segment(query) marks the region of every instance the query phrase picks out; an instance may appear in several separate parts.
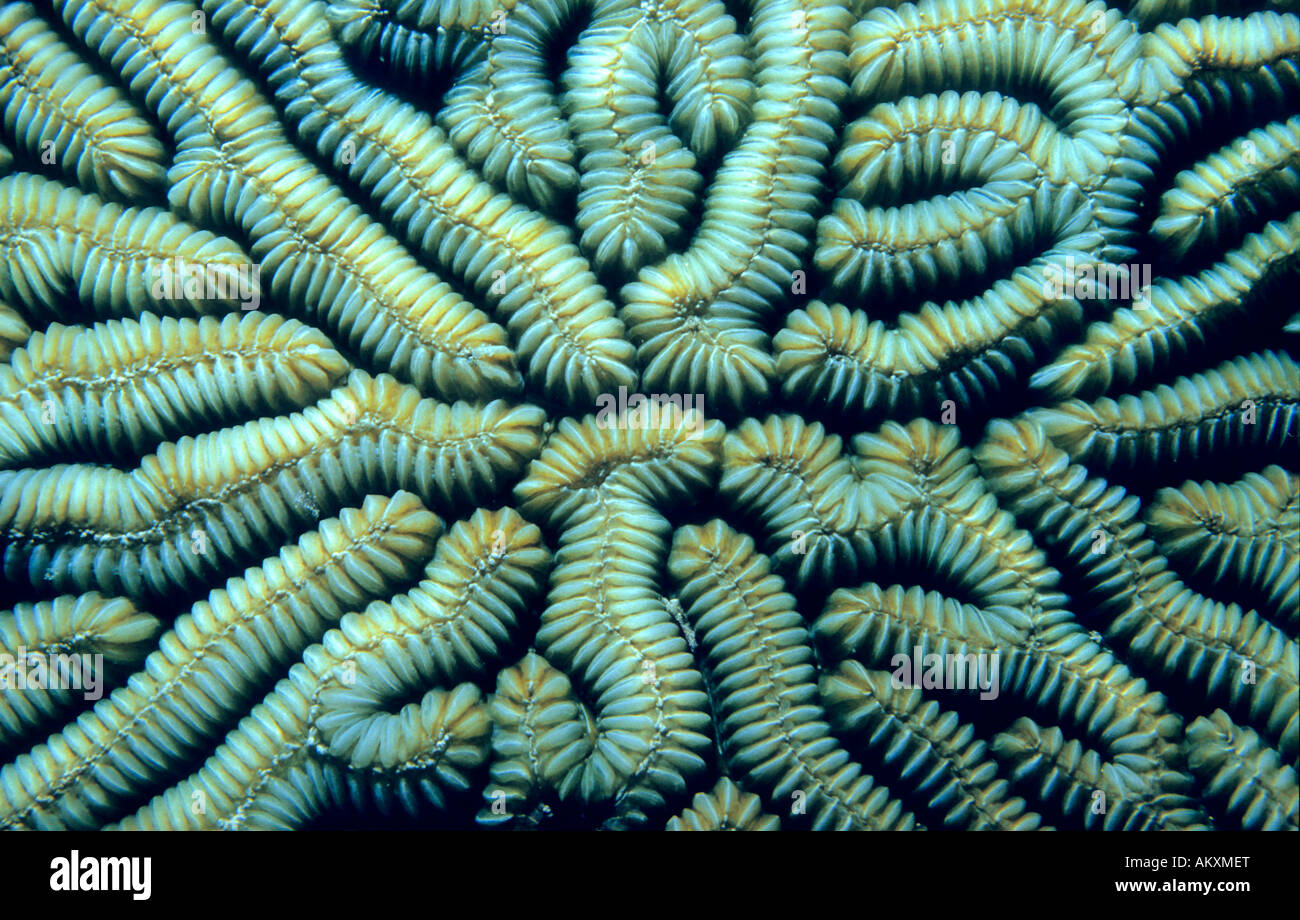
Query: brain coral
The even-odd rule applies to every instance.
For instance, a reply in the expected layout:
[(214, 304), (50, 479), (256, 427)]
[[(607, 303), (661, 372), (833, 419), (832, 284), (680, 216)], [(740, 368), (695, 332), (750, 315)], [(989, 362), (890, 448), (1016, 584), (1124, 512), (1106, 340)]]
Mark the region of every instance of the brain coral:
[(1300, 368), (1292, 356), (1300, 331), (1300, 6), (1293, 0), (724, 0), (25, 0), (0, 5), (0, 559), (10, 610), (0, 613), (0, 826), (11, 828), (291, 828), (357, 826), (730, 829), (1296, 829), (1300, 740)]

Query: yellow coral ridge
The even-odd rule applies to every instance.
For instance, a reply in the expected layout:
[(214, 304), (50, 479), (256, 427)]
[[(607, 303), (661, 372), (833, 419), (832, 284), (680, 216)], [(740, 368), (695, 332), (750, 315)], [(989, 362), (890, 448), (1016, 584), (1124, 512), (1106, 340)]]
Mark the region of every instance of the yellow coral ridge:
[[(1084, 342), (1071, 345), (1031, 377), (1031, 384), (1058, 399), (1074, 396), (1088, 398), (1132, 383), (1177, 360), (1202, 350), (1212, 343), (1215, 331), (1227, 329), (1268, 292), (1278, 287), (1296, 266), (1300, 244), (1300, 211), (1283, 221), (1272, 221), (1258, 233), (1247, 236), (1241, 245), (1212, 266), (1194, 275), (1157, 280), (1135, 308), (1120, 307), (1108, 321), (1089, 326)], [(1137, 294), (1130, 281), (1130, 293)]]
[(302, 406), (324, 395), (347, 372), (348, 364), (323, 334), (294, 320), (255, 312), (194, 320), (142, 315), (139, 321), (121, 320), (85, 327), (55, 325), (35, 334), (0, 370), (0, 466), (9, 467), (62, 452), (111, 457), (137, 455), (162, 441), (202, 426), (228, 421), (244, 414)]
[(374, 495), (359, 509), (350, 509), (237, 579), (232, 579), (182, 616), (145, 663), (144, 670), (76, 722), (0, 771), (0, 827), (92, 828), (119, 810), (121, 799), (168, 775), (192, 755), (204, 736), (232, 724), (251, 691), (346, 612), (402, 582), (429, 551), (440, 522), (409, 493), (399, 493), (389, 500)]
[(1300, 116), (1253, 130), (1176, 177), (1175, 186), (1162, 196), (1160, 214), (1151, 227), (1152, 236), (1174, 255), (1179, 256), (1205, 244), (1231, 238), (1244, 221), (1256, 214), (1278, 208), (1279, 204), (1300, 201)]
[(1160, 772), (1152, 783), (1150, 776), (1139, 777), (1125, 765), (1103, 761), (1097, 752), (1087, 749), (1078, 741), (1067, 741), (1059, 728), (1043, 729), (1032, 720), (1024, 717), (993, 739), (992, 752), (1011, 766), (1014, 785), (1027, 791), (1035, 789), (1045, 802), (1054, 805), (1066, 821), (1092, 829), (1119, 830), (1168, 830), (1205, 829), (1193, 802), (1185, 794), (1185, 776), (1168, 771)]
[[(577, 154), (548, 72), (546, 48), (577, 15), (579, 4), (573, 0), (558, 0), (554, 3), (517, 5), (508, 15), (495, 16), (496, 22), (488, 28), (491, 38), (479, 64), (466, 70), (446, 97), (437, 122), (461, 155), (491, 183), (551, 214), (578, 186)], [(438, 41), (416, 32), (408, 47)], [(400, 61), (403, 51), (395, 49), (390, 55)], [(332, 19), (339, 4), (329, 7)]]
[(941, 711), (936, 702), (924, 703), (919, 688), (898, 686), (890, 673), (869, 670), (851, 660), (822, 675), (819, 692), (833, 725), (843, 734), (872, 749), (890, 771), (904, 784), (929, 797), (928, 808), (942, 816), (942, 826), (954, 829), (1036, 830), (1042, 818), (1027, 808), (1023, 800), (1009, 796), (1007, 780), (997, 778), (997, 767), (986, 755), (986, 745), (975, 738), (972, 726), (961, 724), (955, 714)]
[(478, 817), (479, 823), (490, 826), (525, 821), (539, 825), (550, 811), (543, 797), (549, 792), (564, 800), (570, 797), (583, 772), (575, 768), (589, 757), (594, 745), (595, 729), (585, 707), (575, 696), (569, 679), (533, 651), (516, 665), (499, 673), (495, 692), (489, 700), (492, 723), (492, 761), (489, 784), (484, 790), (485, 805)]
[(1295, 767), (1282, 761), (1277, 752), (1267, 747), (1251, 729), (1236, 726), (1225, 712), (1217, 709), (1211, 716), (1198, 718), (1188, 729), (1188, 760), (1191, 770), (1205, 781), (1209, 797), (1224, 803), (1229, 814), (1246, 830), (1300, 829), (1298, 814), (1300, 795)]
[[(1093, 0), (922, 0), (892, 9), (883, 6), (868, 13), (852, 31), (853, 92), (867, 98), (890, 98), (927, 89), (943, 79), (972, 84), (995, 74), (1021, 86), (1033, 80), (1045, 87), (1069, 135), (1093, 147), (1093, 153), (1081, 148), (1077, 155), (1083, 159), (1115, 150), (1119, 137), (1107, 137), (1108, 130), (1123, 124), (1115, 119), (1125, 100), (1136, 98), (1144, 89), (1137, 28), (1119, 12)], [(1015, 52), (1022, 34), (1017, 27), (1028, 20), (1043, 38), (1020, 58)], [(972, 38), (979, 44), (980, 54), (970, 54), (962, 43)], [(1118, 89), (1120, 95), (1105, 99), (1108, 89)]]
[(58, 165), (68, 175), (106, 195), (136, 198), (162, 184), (165, 175), (164, 148), (149, 124), (117, 88), (92, 71), (44, 22), (30, 3), (22, 2), (0, 6), (0, 105), (4, 130), (31, 161)]
[(1031, 636), (1037, 636), (1070, 619), (1065, 596), (1057, 589), (1060, 578), (1027, 532), (1017, 529), (1015, 519), (997, 504), (953, 429), (918, 420), (904, 426), (889, 422), (877, 432), (854, 438), (858, 472), (864, 483), (893, 491), (903, 497), (899, 514), (884, 510), (860, 523), (861, 536), (883, 563), (925, 570), (930, 577), (938, 576), (980, 608), (1016, 607), (1031, 614)]
[(1028, 642), (1030, 619), (1026, 613), (1009, 607), (982, 609), (915, 587), (892, 586), (885, 591), (870, 583), (857, 588), (834, 591), (812, 631), (834, 658), (853, 657), (872, 667), (889, 667), (898, 654), (910, 659), (917, 646), (926, 653), (944, 656), (998, 655), (1001, 688), (1074, 724), (1122, 761), (1139, 754), (1143, 771), (1151, 757), (1165, 764), (1176, 763), (1179, 755), (1175, 742), (1179, 722), (1160, 695), (1148, 692), (1144, 681), (1137, 679), (1072, 620), (1059, 622), (1035, 643)]
[(1167, 679), (1203, 689), (1211, 698), (1225, 699), (1278, 741), (1283, 751), (1293, 755), (1300, 744), (1300, 654), (1295, 641), (1252, 611), (1245, 612), (1236, 604), (1219, 604), (1189, 589), (1167, 565), (1137, 518), (1137, 501), (1078, 467), (1033, 422), (995, 422), (980, 450), (980, 462), (1000, 496), (1045, 542), (1062, 546), (1082, 569), (1101, 609), (1113, 617), (1106, 631), (1115, 643)]
[[(723, 470), (719, 490), (723, 497), (745, 514), (762, 521), (773, 565), (786, 572), (796, 585), (816, 581), (828, 583), (857, 571), (863, 549), (857, 535), (860, 521), (869, 514), (880, 514), (880, 509), (862, 507), (869, 499), (842, 450), (840, 437), (826, 434), (820, 422), (809, 425), (797, 416), (773, 416), (761, 423), (749, 418), (726, 436), (723, 446)], [(888, 496), (877, 496), (877, 501), (895, 507)]]
[[(454, 526), (440, 541), (424, 582), (415, 591), (347, 615), (314, 645), (194, 775), (173, 786), (120, 825), (126, 829), (286, 829), (300, 826), (340, 799), (358, 807), (419, 809), (421, 799), (440, 807), (449, 793), (466, 789), (472, 771), (486, 760), (492, 723), (478, 688), (466, 682), (446, 691), (429, 685), (446, 682), (468, 661), (455, 662), (464, 636), (508, 637), (539, 587), (550, 558), (537, 529), (506, 508), (498, 512), (481, 511)], [(402, 702), (423, 689), (419, 702)]]
[[(1213, 13), (1233, 13), (1251, 5), (1251, 0), (1135, 0), (1130, 9), (1130, 15), (1142, 28), (1146, 29), (1163, 22), (1178, 22), (1183, 19)], [(1271, 5), (1284, 9), (1297, 7), (1295, 0), (1275, 0)]]
[(971, 89), (998, 89), (1041, 93), (1060, 132), (1051, 175), (1071, 178), (1096, 201), (1096, 220), (1112, 246), (1125, 247), (1143, 168), (1132, 159), (1142, 153), (1125, 135), (1133, 114), (1125, 102), (1155, 100), (1159, 92), (1147, 73), (1137, 30), (1121, 13), (1096, 0), (924, 0), (870, 11), (853, 29), (850, 59), (854, 95), (867, 100), (893, 101), (901, 95), (940, 91), (954, 84)]
[[(838, 631), (866, 612), (879, 615), (872, 664), (885, 665), (879, 657), (891, 641), (896, 653), (911, 654), (913, 630), (924, 646), (973, 640), (976, 651), (1000, 647), (1006, 683), (1013, 692), (1072, 721), (1117, 755), (1141, 751), (1167, 765), (1178, 762), (1174, 740), (1179, 722), (1160, 695), (1154, 693), (1074, 618), (1057, 586), (1061, 577), (1046, 561), (1028, 533), (1014, 529), (1015, 519), (998, 505), (989, 489), (1005, 496), (998, 478), (983, 481), (993, 468), (978, 469), (954, 431), (918, 421), (906, 426), (888, 422), (878, 433), (856, 437), (859, 472), (868, 483), (891, 479), (920, 498), (899, 522), (890, 521), (873, 540), (885, 552), (906, 560), (918, 558), (927, 577), (941, 573), (945, 582), (975, 600), (978, 606), (964, 607), (932, 593), (924, 598), (916, 588), (905, 597), (897, 586), (882, 596), (875, 586), (833, 595), (823, 618)], [(1007, 534), (982, 544), (964, 534)], [(868, 637), (854, 626), (855, 646)]]
[[(0, 743), (9, 746), (35, 728), (39, 728), (74, 701), (74, 691), (81, 691), (88, 700), (93, 692), (104, 692), (107, 674), (99, 670), (102, 660), (115, 667), (137, 664), (147, 653), (150, 642), (155, 639), (161, 626), (154, 616), (136, 609), (128, 600), (91, 593), (80, 596), (65, 595), (50, 601), (16, 605), (13, 610), (0, 613), (0, 654), (8, 661), (4, 695), (0, 695)], [(47, 685), (19, 685), (11, 671), (21, 657), (33, 654), (44, 658), (45, 676), (39, 680)], [(24, 684), (31, 682), (33, 671), (25, 677)], [(87, 662), (86, 656), (103, 656)]]
[(1145, 518), (1154, 538), (1174, 563), (1187, 563), (1193, 572), (1208, 572), (1219, 578), (1230, 572), (1240, 586), (1262, 592), (1270, 608), (1293, 635), (1300, 624), (1300, 478), (1277, 466), (1269, 466), (1260, 473), (1250, 473), (1237, 483), (1225, 484), (1188, 482), (1177, 489), (1163, 488), (1148, 507)]
[(1294, 88), (1296, 56), (1300, 49), (1300, 16), (1267, 11), (1254, 13), (1242, 18), (1206, 16), (1199, 19), (1188, 17), (1173, 23), (1161, 23), (1143, 43), (1150, 79), (1171, 91), (1176, 85), (1184, 92), (1199, 89), (1198, 83), (1223, 75), (1240, 84), (1267, 74), (1276, 67), (1282, 80), (1274, 80), (1272, 90)]
[(637, 502), (608, 498), (572, 516), (560, 538), (549, 594), (536, 639), (541, 652), (569, 675), (595, 711), (575, 717), (577, 731), (593, 724), (591, 753), (558, 785), (572, 788), (587, 803), (612, 803), (621, 819), (642, 824), (647, 810), (662, 807), (669, 797), (684, 793), (690, 779), (704, 770), (709, 725), (703, 681), (685, 641), (658, 588), (667, 554), (668, 522), (652, 508)]
[[(209, 36), (190, 32), (190, 8), (161, 0), (140, 4), (106, 0), (91, 0), (63, 11), (77, 33), (111, 59), (124, 59), (129, 81), (152, 87), (145, 101), (178, 141), (178, 156), (169, 175), (171, 204), (198, 219), (236, 225), (254, 240), (252, 251), (270, 293), (296, 310), (315, 313), (318, 322), (372, 362), (446, 399), (486, 393), (503, 396), (521, 383), (503, 330), (427, 271), (286, 140), (270, 107), (246, 78), (216, 51)], [(98, 18), (85, 14), (98, 7)]]
[(771, 574), (767, 559), (755, 551), (754, 542), (716, 521), (701, 527), (682, 527), (675, 536), (668, 569), (681, 588), (684, 607), (704, 646), (723, 750), (730, 766), (760, 786), (779, 814), (804, 815), (816, 829), (905, 830), (916, 828), (915, 817), (879, 785), (835, 742), (818, 704), (809, 636), (781, 579)]
[(532, 380), (545, 391), (570, 404), (589, 404), (598, 394), (635, 383), (630, 347), (622, 338), (622, 324), (562, 227), (496, 193), (467, 169), (426, 114), (393, 97), (375, 99), (374, 92), (357, 86), (325, 21), (322, 5), (314, 0), (258, 0), (265, 22), (253, 21), (268, 37), (282, 43), (287, 65), (276, 74), (276, 94), (287, 99), (291, 120), (298, 121), (298, 131), (367, 190), (383, 213), (416, 249), (442, 264), (506, 313), (522, 359), (528, 361)]
[[(968, 274), (980, 275), (1009, 267), (1026, 247), (1088, 229), (1093, 217), (1077, 187), (1059, 188), (1079, 180), (1067, 171), (1071, 159), (1057, 148), (1065, 136), (1045, 129), (1036, 107), (1019, 105), (996, 94), (950, 92), (878, 106), (846, 131), (847, 144), (835, 161), (847, 196), (837, 199), (819, 225), (815, 262), (837, 289), (859, 297), (896, 298), (903, 294), (928, 293), (950, 287)], [(925, 197), (933, 189), (965, 188), (971, 189)], [(1101, 246), (1101, 237), (1084, 237), (1092, 249)]]
[[(190, 226), (160, 208), (125, 208), (36, 175), (19, 174), (0, 178), (0, 263), (7, 269), (0, 273), (0, 294), (22, 307), (32, 317), (52, 312), (65, 297), (74, 295), (101, 316), (123, 316), (145, 311), (179, 314), (212, 312), (238, 307), (241, 287), (251, 288), (248, 272), (257, 270), (234, 242)], [(163, 273), (178, 265), (194, 266), (200, 285), (169, 284)]]
[(96, 589), (138, 597), (205, 582), (237, 562), (247, 563), (320, 517), (372, 491), (405, 488), (444, 510), (492, 495), (537, 452), (542, 411), (534, 406), (440, 404), (384, 375), (374, 378), (355, 370), (344, 387), (302, 412), (166, 443), (129, 473), (85, 464), (1, 472), (0, 530), (7, 576), (70, 590)]
[(561, 525), (579, 510), (608, 497), (628, 499), (650, 506), (687, 495), (710, 484), (724, 432), (721, 422), (703, 419), (693, 408), (681, 412), (671, 406), (653, 410), (648, 405), (620, 417), (616, 414), (586, 417), (581, 421), (562, 419), (536, 460), (529, 465), (528, 474), (514, 489), (524, 515)]
[(0, 615), (0, 683), (42, 661), (60, 678), (102, 653), (104, 698), (80, 698), (75, 680), (0, 699), (0, 827), (286, 829), (348, 825), (638, 829), (1295, 828), (1300, 716), (1300, 519), (1298, 318), (1292, 305), (1300, 231), (1300, 1), (1288, 0), (503, 0), (0, 0), (0, 578), (15, 610)]
[(1167, 466), (1234, 449), (1281, 452), (1300, 428), (1300, 368), (1287, 353), (1268, 351), (1227, 361), (1215, 368), (1136, 395), (1101, 399), (1091, 404), (1075, 399), (1030, 415), (1071, 458), (1098, 470), (1133, 469), (1144, 462)]
[(665, 829), (669, 831), (774, 831), (780, 829), (780, 820), (776, 816), (764, 813), (758, 796), (745, 792), (732, 781), (724, 776), (709, 793), (697, 793), (688, 809), (670, 819)]
[[(745, 45), (722, 5), (714, 0), (671, 0), (648, 7), (625, 0), (598, 3), (591, 26), (583, 33), (565, 75), (565, 103), (576, 144), (583, 154), (576, 224), (583, 232), (582, 243), (598, 267), (616, 266), (629, 275), (653, 259), (661, 259), (679, 236), (700, 182), (696, 156), (711, 156), (718, 141), (729, 142), (741, 129), (753, 95), (749, 61), (741, 52)], [(657, 115), (656, 88), (661, 79), (673, 106), (667, 127)]]
[(835, 133), (829, 127), (845, 91), (848, 14), (843, 7), (820, 0), (798, 4), (790, 0), (768, 0), (757, 5), (750, 23), (750, 40), (756, 54), (754, 119), (733, 151), (725, 157), (706, 201), (701, 226), (687, 251), (641, 270), (637, 281), (623, 288), (624, 319), (644, 365), (646, 386), (673, 392), (704, 393), (711, 404), (743, 407), (766, 398), (776, 371), (759, 321), (795, 290), (812, 234), (810, 213), (822, 185), (823, 165)]
[(398, 0), (336, 0), (327, 7), (327, 16), (341, 43), (352, 48), (364, 59), (378, 59), (400, 83), (422, 88), (432, 77), (482, 59), (481, 34), (489, 16), (499, 24), (507, 8), (516, 13), (520, 8), (511, 2), (500, 3), (501, 15), (492, 10), (483, 10), (484, 22), (469, 15), (470, 22), (461, 22), (456, 6), (435, 2), (420, 3), (418, 7)]
[(20, 347), (28, 341), (31, 336), (32, 331), (23, 315), (4, 303), (0, 301), (0, 361), (8, 361), (14, 350)]
[(721, 424), (671, 410), (644, 415), (636, 409), (626, 417), (563, 421), (515, 491), (526, 514), (542, 516), (563, 529), (537, 642), (546, 659), (568, 674), (597, 711), (576, 713), (570, 731), (591, 732), (591, 750), (557, 786), (589, 803), (613, 803), (620, 819), (641, 824), (646, 810), (661, 806), (668, 796), (684, 792), (689, 778), (703, 769), (708, 724), (703, 683), (678, 625), (657, 589), (667, 553), (668, 522), (654, 506), (700, 493), (710, 484), (722, 434)]

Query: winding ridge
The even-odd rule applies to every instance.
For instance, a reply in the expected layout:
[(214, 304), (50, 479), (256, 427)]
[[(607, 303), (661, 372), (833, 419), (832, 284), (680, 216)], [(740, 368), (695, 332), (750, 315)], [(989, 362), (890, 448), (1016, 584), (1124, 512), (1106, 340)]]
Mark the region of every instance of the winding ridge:
[(389, 822), (442, 828), (1297, 830), (1300, 703), (1300, 321), (1300, 16), (1290, 0), (860, 0), (23, 0), (0, 3), (0, 576), (11, 609), (0, 614), (0, 828), (287, 829)]

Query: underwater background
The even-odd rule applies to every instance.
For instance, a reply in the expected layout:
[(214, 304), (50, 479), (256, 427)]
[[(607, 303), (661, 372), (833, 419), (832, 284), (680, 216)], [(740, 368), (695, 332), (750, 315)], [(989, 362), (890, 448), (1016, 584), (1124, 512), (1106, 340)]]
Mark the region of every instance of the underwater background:
[(912, 3), (799, 0), (208, 0), (39, 0), (0, 5), (0, 317), (0, 826), (8, 828), (1297, 829), (1300, 685), (1300, 297), (1300, 3), (1251, 0), (928, 0)]

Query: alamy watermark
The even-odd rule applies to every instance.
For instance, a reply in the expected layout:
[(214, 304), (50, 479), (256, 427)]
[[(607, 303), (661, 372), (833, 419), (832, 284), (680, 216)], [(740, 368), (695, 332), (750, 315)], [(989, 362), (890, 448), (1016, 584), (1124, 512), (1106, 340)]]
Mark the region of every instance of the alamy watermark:
[(0, 690), (15, 691), (80, 690), (87, 701), (99, 700), (103, 694), (103, 655), (83, 653), (48, 653), (40, 651), (30, 651), (24, 646), (17, 646), (16, 654), (0, 653)]
[(924, 653), (920, 646), (915, 646), (911, 656), (901, 653), (895, 654), (891, 659), (891, 685), (896, 689), (980, 690), (980, 700), (996, 699), (999, 694), (1000, 653), (986, 653), (950, 654)]
[(1067, 256), (1062, 264), (1048, 262), (1044, 267), (1046, 274), (1043, 284), (1043, 295), (1052, 300), (1071, 298), (1078, 300), (1108, 299), (1113, 300), (1131, 300), (1134, 309), (1144, 309), (1149, 306), (1152, 271), (1151, 265), (1147, 263), (1117, 264), (1102, 262), (1076, 262), (1073, 256)]
[(148, 900), (151, 896), (152, 857), (104, 857), (84, 856), (74, 848), (67, 857), (56, 857), (51, 862), (50, 890), (58, 892), (129, 892), (135, 901)]
[(147, 273), (151, 296), (157, 300), (201, 300), (239, 302), (243, 310), (256, 310), (261, 303), (260, 265), (256, 263), (233, 264), (193, 262), (178, 257), (168, 260), (151, 260)]
[(688, 396), (680, 394), (628, 394), (626, 387), (619, 386), (617, 396), (607, 393), (597, 396), (596, 425), (602, 429), (659, 429), (665, 427), (685, 428), (697, 432), (705, 425), (704, 397), (701, 393)]

